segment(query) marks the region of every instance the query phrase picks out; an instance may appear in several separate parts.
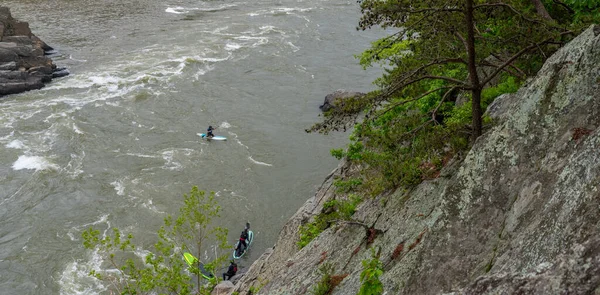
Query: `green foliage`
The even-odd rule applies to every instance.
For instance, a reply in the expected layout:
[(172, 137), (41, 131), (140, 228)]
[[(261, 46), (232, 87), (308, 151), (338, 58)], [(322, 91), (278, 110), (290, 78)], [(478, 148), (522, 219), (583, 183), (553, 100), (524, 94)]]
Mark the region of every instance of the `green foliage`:
[(339, 193), (347, 193), (353, 191), (362, 184), (362, 179), (352, 178), (347, 180), (338, 179), (334, 181), (334, 185), (337, 189), (336, 191)]
[(311, 294), (316, 295), (325, 295), (330, 294), (332, 290), (331, 279), (333, 272), (333, 265), (332, 265), (328, 263), (324, 263), (319, 269), (319, 271), (322, 276), (320, 281), (315, 285), (311, 291)]
[[(92, 270), (89, 275), (111, 283), (111, 289), (120, 294), (191, 294), (195, 292), (199, 294), (209, 294), (211, 289), (217, 284), (218, 276), (214, 275), (214, 271), (222, 266), (229, 256), (227, 250), (232, 247), (227, 244), (227, 229), (211, 226), (212, 219), (219, 216), (220, 209), (212, 193), (208, 196), (197, 188), (193, 187), (189, 194), (184, 196), (184, 204), (180, 209), (179, 215), (175, 218), (168, 216), (164, 219), (164, 224), (157, 232), (157, 240), (152, 249), (147, 249), (148, 254), (142, 259), (137, 258), (133, 253), (136, 249), (132, 243), (133, 237), (130, 233), (124, 240), (119, 229), (113, 228), (112, 235), (100, 236), (100, 230), (90, 228), (82, 233), (85, 248), (97, 251), (103, 255), (112, 268), (119, 270), (117, 275), (108, 272)], [(205, 285), (200, 284), (200, 271), (198, 267), (188, 267), (182, 258), (183, 250), (186, 249), (200, 257), (202, 243), (209, 239), (216, 243), (222, 254), (217, 256), (211, 261), (205, 264), (205, 268), (213, 273), (213, 278)], [(196, 287), (185, 269), (197, 276)]]
[(488, 105), (492, 103), (497, 97), (503, 94), (510, 93), (514, 93), (522, 86), (522, 82), (513, 76), (503, 75), (501, 81), (498, 85), (484, 89), (482, 92), (482, 108), (486, 109)]
[(252, 286), (249, 288), (248, 295), (257, 294), (268, 282), (268, 280), (264, 281), (260, 278), (258, 279), (260, 284), (253, 286)]
[(299, 231), (300, 239), (297, 243), (298, 247), (301, 249), (307, 245), (322, 232), (330, 226), (331, 222), (338, 220), (350, 220), (355, 211), (357, 206), (362, 202), (362, 198), (354, 194), (350, 194), (347, 199), (339, 200), (336, 199), (325, 202), (323, 206), (322, 212), (313, 219), (315, 220), (301, 226)]
[(569, 9), (573, 16), (573, 22), (576, 24), (600, 23), (600, 0), (565, 0), (564, 3), (568, 8), (564, 8), (568, 11)]
[(342, 149), (332, 149), (330, 152), (332, 156), (338, 159), (338, 160), (342, 159), (345, 155), (344, 150)]
[[(410, 188), (420, 183), (425, 179), (435, 178), (451, 157), (469, 148), (469, 126), (472, 120), (472, 105), (468, 103), (457, 105), (452, 101), (443, 101), (443, 92), (433, 92), (419, 100), (387, 108), (374, 113), (373, 120), (356, 126), (347, 151), (336, 150), (335, 156), (343, 156), (362, 167), (360, 175), (350, 179), (339, 179), (334, 182), (338, 192), (357, 192), (376, 195), (399, 186)], [(482, 90), (482, 106), (484, 110), (494, 99), (502, 94), (516, 92), (522, 84), (521, 80), (509, 75), (502, 75), (497, 85)], [(466, 74), (454, 67), (450, 66), (439, 70), (438, 74), (453, 77), (460, 77)], [(422, 85), (428, 92), (446, 85), (438, 80)], [(490, 124), (489, 118), (484, 116), (484, 124)], [(463, 93), (468, 102), (471, 96)], [(404, 99), (399, 99), (391, 102), (400, 101), (407, 101)]]
[(361, 283), (362, 283), (359, 291), (356, 295), (378, 295), (383, 294), (383, 285), (379, 278), (383, 273), (383, 263), (379, 259), (379, 253), (376, 254), (374, 249), (371, 247), (371, 259), (367, 259), (362, 261), (363, 269), (360, 276)]

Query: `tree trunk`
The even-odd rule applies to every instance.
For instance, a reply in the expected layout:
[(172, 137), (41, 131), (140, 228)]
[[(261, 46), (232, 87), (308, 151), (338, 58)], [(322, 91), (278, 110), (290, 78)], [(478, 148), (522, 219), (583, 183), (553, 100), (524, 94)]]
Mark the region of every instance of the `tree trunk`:
[(551, 16), (550, 16), (541, 0), (531, 0), (532, 3), (535, 7), (538, 15), (543, 18), (547, 20), (553, 20)]
[(473, 140), (477, 139), (482, 134), (481, 109), (481, 87), (477, 71), (475, 45), (475, 37), (473, 9), (473, 0), (466, 0), (465, 11), (465, 23), (467, 30), (467, 38), (466, 42), (467, 52), (467, 58), (470, 84), (472, 95), (472, 129), (473, 127), (472, 136)]
[(482, 119), (481, 96), (482, 91), (480, 87), (476, 89), (472, 90), (472, 129), (473, 127), (472, 135), (473, 141), (479, 137), (482, 133)]

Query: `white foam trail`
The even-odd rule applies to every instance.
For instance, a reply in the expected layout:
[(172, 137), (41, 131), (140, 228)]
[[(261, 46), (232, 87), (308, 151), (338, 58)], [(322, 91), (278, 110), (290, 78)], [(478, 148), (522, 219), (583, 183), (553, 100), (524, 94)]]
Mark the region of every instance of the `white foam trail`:
[(80, 134), (84, 134), (84, 132), (80, 129), (78, 127), (74, 122), (73, 125), (73, 129), (75, 133)]
[(225, 50), (230, 51), (234, 51), (239, 49), (243, 47), (243, 46), (237, 43), (227, 43), (225, 47)]
[(287, 42), (288, 46), (289, 44), (290, 46), (291, 47), (293, 52), (296, 52), (300, 50), (300, 48), (296, 46), (291, 42)]
[(74, 178), (83, 173), (84, 171), (80, 168), (82, 168), (83, 159), (85, 158), (85, 150), (84, 152), (83, 150), (81, 155), (73, 154), (71, 154), (71, 159), (67, 165), (66, 166), (67, 173), (73, 178)]
[(12, 167), (14, 170), (31, 169), (38, 171), (45, 170), (58, 170), (60, 167), (57, 165), (52, 163), (43, 157), (37, 156), (29, 156), (23, 155), (18, 158), (16, 162), (13, 163)]
[(219, 126), (219, 128), (223, 129), (227, 129), (231, 127), (231, 125), (227, 122), (222, 122)]
[(263, 162), (257, 161), (252, 158), (252, 156), (249, 156), (248, 159), (252, 161), (254, 163), (258, 165), (268, 166), (270, 167), (274, 165)]
[(87, 62), (87, 60), (73, 58), (72, 55), (69, 55), (69, 59), (74, 61), (83, 62)]
[(159, 158), (158, 156), (152, 155), (148, 155), (133, 153), (127, 153), (126, 155), (138, 157), (143, 158)]
[(19, 149), (23, 149), (25, 146), (22, 141), (18, 140), (14, 140), (9, 143), (5, 145), (5, 147), (10, 148)]
[(238, 139), (238, 135), (236, 133), (230, 132), (228, 133), (234, 136), (234, 140), (241, 146), (247, 149), (248, 151), (249, 149), (249, 147), (245, 145)]
[(183, 14), (188, 12), (189, 11), (184, 8), (179, 6), (175, 7), (168, 7), (165, 11), (165, 12), (170, 13), (179, 14)]

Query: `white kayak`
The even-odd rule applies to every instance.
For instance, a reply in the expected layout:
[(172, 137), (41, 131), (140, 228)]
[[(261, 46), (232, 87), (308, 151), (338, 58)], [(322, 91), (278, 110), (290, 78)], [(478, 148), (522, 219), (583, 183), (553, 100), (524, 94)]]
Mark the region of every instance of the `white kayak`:
[(207, 137), (206, 134), (202, 133), (197, 133), (197, 135), (204, 139), (210, 140), (225, 141), (226, 139), (226, 137), (220, 136)]

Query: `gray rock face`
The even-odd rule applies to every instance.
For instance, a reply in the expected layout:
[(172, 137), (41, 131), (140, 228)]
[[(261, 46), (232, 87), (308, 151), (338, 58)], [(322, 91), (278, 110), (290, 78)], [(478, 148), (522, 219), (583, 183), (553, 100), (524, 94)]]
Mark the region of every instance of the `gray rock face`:
[[(388, 195), (366, 200), (358, 207), (353, 219), (381, 230), (369, 247), (379, 250), (385, 271), (380, 278), (387, 294), (600, 294), (600, 130), (600, 27), (594, 25), (549, 58), (538, 74), (516, 93), (503, 96), (488, 110), (496, 125), (480, 137), (466, 156), (448, 165), (437, 179), (426, 181), (410, 191), (399, 190)], [(346, 276), (332, 294), (356, 294), (360, 287), (361, 260), (371, 258), (364, 227), (350, 223), (337, 224), (328, 229), (301, 250), (297, 246), (299, 226), (318, 214), (326, 200), (343, 197), (332, 186), (334, 175), (344, 175), (351, 167), (342, 164), (323, 184), (318, 192), (284, 225), (274, 249), (266, 253), (254, 263), (233, 290), (245, 295), (250, 287), (263, 286), (258, 294), (306, 294), (320, 279), (319, 266), (325, 263), (333, 264), (335, 275)]]
[(234, 284), (232, 282), (228, 281), (222, 281), (212, 290), (211, 295), (224, 295), (228, 294), (230, 290), (234, 287)]
[(337, 103), (338, 104), (345, 99), (356, 97), (364, 96), (366, 94), (358, 92), (353, 92), (342, 90), (338, 90), (326, 96), (323, 104), (318, 107), (324, 112), (326, 112), (336, 107)]
[(31, 33), (28, 23), (16, 20), (12, 17), (8, 8), (4, 7), (0, 7), (0, 96), (22, 92), (42, 88), (46, 82), (50, 82), (52, 78), (66, 76), (70, 73), (65, 69), (58, 69), (48, 57), (44, 56), (47, 51), (53, 49)]

